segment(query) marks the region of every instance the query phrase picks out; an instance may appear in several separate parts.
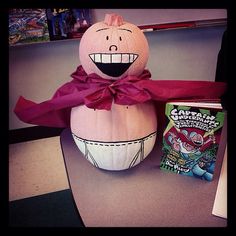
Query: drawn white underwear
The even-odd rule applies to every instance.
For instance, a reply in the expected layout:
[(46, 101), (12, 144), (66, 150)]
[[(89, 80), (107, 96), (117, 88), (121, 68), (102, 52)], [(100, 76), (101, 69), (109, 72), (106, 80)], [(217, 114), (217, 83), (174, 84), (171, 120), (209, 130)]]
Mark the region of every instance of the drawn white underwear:
[(99, 168), (110, 170), (120, 170), (130, 168), (138, 164), (147, 157), (147, 156), (152, 150), (156, 140), (156, 131), (146, 136), (139, 139), (128, 141), (104, 142), (94, 141), (81, 138), (72, 133), (73, 138), (77, 146), (87, 159), (89, 161), (95, 166)]

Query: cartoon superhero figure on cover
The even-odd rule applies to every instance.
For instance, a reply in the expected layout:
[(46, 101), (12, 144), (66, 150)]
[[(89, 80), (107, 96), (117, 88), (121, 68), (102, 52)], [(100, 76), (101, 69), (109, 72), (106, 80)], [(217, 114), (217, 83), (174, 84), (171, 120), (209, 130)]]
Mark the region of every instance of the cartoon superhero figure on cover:
[(215, 139), (214, 135), (210, 135), (204, 139), (203, 135), (194, 130), (195, 131), (188, 131), (184, 129), (177, 134), (173, 132), (168, 132), (168, 138), (167, 138), (171, 145), (172, 149), (179, 153), (180, 157), (184, 160), (184, 166), (191, 170), (188, 172), (182, 172), (182, 174), (192, 175), (196, 177), (202, 178), (208, 180), (212, 180), (213, 176), (213, 172), (215, 163), (215, 156), (210, 153), (206, 151), (215, 143)]

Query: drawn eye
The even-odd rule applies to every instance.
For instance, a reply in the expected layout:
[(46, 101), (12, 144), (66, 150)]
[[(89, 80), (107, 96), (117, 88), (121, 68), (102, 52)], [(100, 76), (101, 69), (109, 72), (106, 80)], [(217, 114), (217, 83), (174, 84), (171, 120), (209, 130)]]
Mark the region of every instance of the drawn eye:
[(109, 38), (110, 37), (106, 36), (106, 40), (109, 40)]
[(119, 37), (119, 40), (122, 41), (122, 39), (123, 38)]

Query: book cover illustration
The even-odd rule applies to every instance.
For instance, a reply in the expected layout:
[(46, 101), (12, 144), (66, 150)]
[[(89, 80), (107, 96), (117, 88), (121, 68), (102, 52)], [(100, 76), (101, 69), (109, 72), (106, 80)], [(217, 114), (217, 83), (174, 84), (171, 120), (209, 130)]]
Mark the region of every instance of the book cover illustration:
[(14, 45), (24, 43), (28, 43), (45, 41), (49, 41), (49, 34), (46, 15), (46, 10), (44, 9), (9, 9), (9, 45)]
[(87, 28), (91, 26), (91, 21), (90, 10), (88, 9), (64, 9), (55, 8), (51, 9), (46, 9), (46, 11), (48, 22), (50, 40), (72, 39), (73, 38), (81, 38), (83, 34), (87, 29)]
[(180, 106), (169, 103), (167, 103), (165, 112), (168, 122), (168, 124), (163, 134), (163, 146), (162, 150), (163, 152), (160, 169), (170, 171), (179, 174), (200, 178), (209, 181), (213, 180), (215, 165), (224, 119), (224, 112), (211, 108), (201, 108), (189, 106)]

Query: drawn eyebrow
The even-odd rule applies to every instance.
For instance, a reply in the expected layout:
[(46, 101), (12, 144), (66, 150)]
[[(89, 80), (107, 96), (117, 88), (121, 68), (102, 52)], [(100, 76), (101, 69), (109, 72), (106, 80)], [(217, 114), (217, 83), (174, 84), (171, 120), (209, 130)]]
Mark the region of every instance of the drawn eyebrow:
[(128, 29), (122, 28), (117, 29), (120, 30), (124, 30), (132, 33), (132, 31)]
[(100, 32), (99, 31), (110, 29), (108, 28), (104, 28), (96, 30), (96, 32)]

